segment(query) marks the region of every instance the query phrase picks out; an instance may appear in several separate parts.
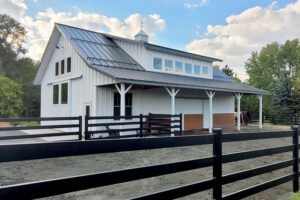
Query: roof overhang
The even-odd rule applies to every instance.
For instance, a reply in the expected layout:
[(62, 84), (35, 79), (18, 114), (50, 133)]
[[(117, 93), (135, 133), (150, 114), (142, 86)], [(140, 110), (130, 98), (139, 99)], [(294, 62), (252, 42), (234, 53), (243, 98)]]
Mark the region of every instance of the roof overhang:
[(267, 95), (271, 94), (270, 92), (262, 90), (261, 92), (256, 92), (244, 90), (234, 90), (229, 88), (227, 89), (223, 89), (211, 87), (204, 87), (189, 85), (180, 84), (168, 83), (164, 83), (158, 82), (133, 80), (123, 79), (116, 79), (116, 82), (119, 83), (133, 84), (140, 85), (152, 86), (167, 87), (171, 87), (187, 89), (206, 90), (223, 92), (234, 93), (241, 93), (251, 95)]

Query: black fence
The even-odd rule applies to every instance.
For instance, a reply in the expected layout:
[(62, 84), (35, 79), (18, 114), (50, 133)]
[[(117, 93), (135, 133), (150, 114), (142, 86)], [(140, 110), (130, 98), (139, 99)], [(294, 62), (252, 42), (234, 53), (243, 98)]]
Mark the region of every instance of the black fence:
[[(263, 114), (262, 119), (263, 124), (267, 123), (275, 125), (296, 125), (300, 124), (300, 115), (281, 115), (275, 114), (269, 115)], [(259, 121), (259, 115), (257, 114), (251, 114), (248, 118), (249, 123), (258, 123)]]
[(142, 114), (133, 116), (118, 116), (117, 118), (114, 116), (93, 116), (85, 115), (85, 139), (102, 139), (119, 138), (142, 137), (150, 136), (169, 135), (171, 134), (176, 135), (182, 135), (182, 114), (175, 115), (163, 114), (155, 114), (150, 113), (147, 115)]
[[(140, 196), (128, 198), (131, 199), (173, 199), (189, 195), (206, 190), (213, 189), (213, 199), (241, 199), (289, 181), (293, 181), (293, 192), (299, 191), (299, 171), (298, 166), (299, 162), (298, 127), (294, 126), (292, 131), (233, 134), (222, 134), (222, 129), (214, 129), (213, 135), (191, 136), (163, 137), (155, 137), (101, 140), (74, 141), (54, 143), (32, 144), (4, 145), (0, 146), (0, 163), (5, 162), (38, 159), (69, 156), (118, 152), (190, 146), (199, 145), (212, 144), (213, 156), (155, 165), (110, 171), (46, 180), (3, 186), (0, 187), (0, 199), (29, 199), (46, 197), (71, 192), (105, 186), (137, 180), (182, 172), (212, 166), (213, 178), (206, 180), (200, 180), (196, 182)], [(291, 145), (224, 154), (222, 152), (222, 143), (254, 140), (274, 138), (282, 138), (284, 137), (290, 137), (294, 140)], [(291, 159), (283, 160), (279, 162), (229, 174), (222, 175), (222, 164), (277, 154), (286, 152), (293, 152)], [(222, 192), (222, 186), (227, 184), (284, 168), (293, 166), (293, 171), (283, 176), (225, 195)]]
[[(36, 122), (41, 123), (39, 122), (46, 121), (52, 123), (52, 125), (44, 125), (24, 126), (4, 127), (0, 127), (0, 133), (6, 132), (8, 133), (4, 136), (0, 136), (0, 140), (26, 139), (32, 138), (49, 137), (68, 136), (77, 135), (79, 140), (83, 139), (82, 138), (82, 117), (81, 116), (77, 117), (48, 117), (40, 118), (42, 117), (30, 118), (0, 118), (0, 122), (8, 122), (14, 124), (14, 123), (27, 122)], [(56, 133), (35, 134), (31, 134), (25, 135), (27, 134), (19, 135), (12, 135), (10, 131), (34, 130), (40, 130), (42, 129), (61, 129), (65, 130), (62, 132)], [(66, 128), (68, 128), (73, 131), (65, 131)]]

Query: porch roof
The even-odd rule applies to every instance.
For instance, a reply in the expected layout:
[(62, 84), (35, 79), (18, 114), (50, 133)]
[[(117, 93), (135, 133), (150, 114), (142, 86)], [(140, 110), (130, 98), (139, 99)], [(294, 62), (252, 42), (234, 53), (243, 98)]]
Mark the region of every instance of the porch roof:
[(184, 88), (206, 90), (219, 91), (226, 92), (230, 92), (234, 93), (237, 92), (247, 94), (269, 94), (270, 92), (240, 83), (229, 77), (225, 75), (221, 72), (218, 69), (214, 68), (214, 75), (213, 79), (200, 78), (194, 77), (185, 76), (173, 74), (162, 73), (149, 71), (141, 71), (126, 69), (115, 68), (102, 66), (94, 66), (95, 69), (116, 79), (116, 83), (123, 83), (144, 85), (155, 86), (169, 87)]

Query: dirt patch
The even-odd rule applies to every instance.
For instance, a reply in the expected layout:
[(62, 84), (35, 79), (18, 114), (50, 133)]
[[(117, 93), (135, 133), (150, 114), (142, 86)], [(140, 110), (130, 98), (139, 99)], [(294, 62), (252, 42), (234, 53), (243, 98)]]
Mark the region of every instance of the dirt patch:
[(11, 124), (7, 122), (0, 122), (0, 127), (12, 127), (12, 124)]
[[(212, 155), (212, 145), (202, 145), (200, 146), (174, 148), (127, 152), (68, 157), (18, 162), (5, 163), (1, 163), (0, 168), (0, 181), (1, 185), (5, 185), (54, 178), (98, 172), (141, 166), (144, 166), (205, 157)], [(212, 176), (212, 167), (200, 169), (152, 178), (104, 187), (65, 194), (47, 198), (55, 200), (60, 199), (70, 200), (77, 199), (86, 199), (90, 200), (97, 199), (124, 199), (165, 189), (211, 178)], [(254, 141), (223, 143), (223, 154), (243, 151), (289, 145), (292, 144), (292, 138), (282, 138), (278, 139), (267, 139)], [(260, 166), (290, 159), (292, 158), (292, 152), (279, 154), (241, 161), (223, 165), (223, 175)], [(292, 172), (292, 168), (289, 167), (259, 176), (229, 184), (223, 186), (224, 195), (257, 184), (285, 175)], [(257, 194), (247, 199), (259, 200), (258, 199), (270, 200), (276, 199), (285, 194), (292, 191), (292, 184), (290, 182)], [(181, 199), (212, 199), (212, 190), (207, 191), (188, 196)]]

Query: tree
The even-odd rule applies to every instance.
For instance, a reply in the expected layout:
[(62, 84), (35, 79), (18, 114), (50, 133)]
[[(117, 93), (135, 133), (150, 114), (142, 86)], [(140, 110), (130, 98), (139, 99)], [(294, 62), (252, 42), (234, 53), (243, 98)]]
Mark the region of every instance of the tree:
[[(252, 54), (245, 64), (246, 70), (249, 76), (248, 84), (252, 86), (264, 89), (270, 91), (273, 95), (265, 95), (263, 101), (263, 109), (264, 113), (291, 112), (299, 112), (299, 90), (297, 91), (297, 84), (300, 68), (300, 48), (299, 39), (288, 41), (281, 45), (275, 42), (266, 46), (259, 52), (253, 52)], [(249, 110), (254, 107), (258, 107), (258, 101), (252, 103), (252, 105), (245, 105), (245, 108)]]
[(20, 113), (22, 110), (22, 100), (21, 98), (22, 94), (21, 85), (20, 85), (16, 83), (12, 80), (6, 77), (2, 76), (0, 76), (0, 117), (4, 118), (11, 117), (18, 117)]
[(40, 87), (38, 86), (33, 85), (33, 81), (38, 69), (36, 64), (34, 63), (32, 59), (28, 58), (22, 58), (18, 60), (17, 60), (14, 65), (11, 66), (9, 71), (6, 72), (7, 77), (14, 80), (22, 86), (23, 95), (22, 96), (22, 100), (24, 105), (23, 108), (22, 116), (28, 117), (33, 116), (39, 116), (40, 96)]
[(25, 53), (26, 52), (24, 48), (22, 46), (25, 40), (26, 31), (24, 27), (22, 27), (20, 23), (14, 20), (14, 19), (7, 15), (0, 15), (0, 75), (4, 75), (5, 73), (12, 64), (13, 61), (17, 59), (17, 55), (21, 53)]
[(22, 95), (23, 109), (21, 115), (26, 117), (35, 116), (39, 116), (40, 102), (40, 91), (39, 86), (35, 86), (32, 84), (35, 75), (37, 71), (37, 65), (32, 59), (23, 57), (26, 51), (23, 47), (23, 43), (25, 42), (26, 31), (24, 27), (22, 27), (20, 23), (16, 21), (12, 18), (7, 15), (0, 15), (0, 74), (9, 78), (13, 80), (17, 83), (22, 87)]
[(225, 65), (223, 69), (222, 67), (222, 72), (223, 72), (229, 76), (232, 77), (234, 77), (234, 73), (233, 69), (229, 68), (228, 65)]

